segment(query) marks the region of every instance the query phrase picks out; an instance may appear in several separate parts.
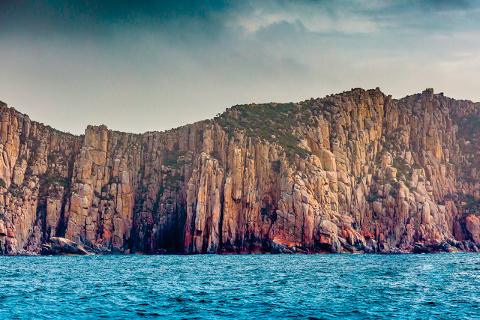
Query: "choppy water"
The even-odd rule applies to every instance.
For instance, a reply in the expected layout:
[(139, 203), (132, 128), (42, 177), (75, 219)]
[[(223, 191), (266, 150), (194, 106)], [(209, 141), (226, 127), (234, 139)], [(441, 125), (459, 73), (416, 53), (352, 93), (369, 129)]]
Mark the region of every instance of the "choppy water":
[(394, 316), (404, 319), (480, 319), (480, 254), (437, 254), (433, 255), (210, 255), (184, 256), (103, 256), (71, 257), (0, 257), (0, 319), (138, 319), (142, 318), (207, 319), (275, 319), (295, 318), (316, 319), (389, 319)]

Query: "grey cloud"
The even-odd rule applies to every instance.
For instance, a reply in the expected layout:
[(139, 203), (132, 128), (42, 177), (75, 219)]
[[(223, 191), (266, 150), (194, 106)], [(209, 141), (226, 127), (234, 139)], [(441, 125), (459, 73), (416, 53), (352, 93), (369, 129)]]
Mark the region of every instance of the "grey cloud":
[[(113, 129), (140, 132), (150, 130), (162, 130), (210, 117), (237, 103), (280, 101), (296, 101), (357, 87), (379, 87), (397, 97), (431, 87), (456, 97), (478, 100), (480, 96), (475, 86), (480, 62), (479, 22), (474, 19), (477, 5), (468, 1), (455, 5), (413, 1), (369, 1), (365, 0), (317, 1), (208, 1), (142, 2), (136, 7), (130, 6), (131, 2), (121, 1), (118, 8), (110, 9), (113, 2), (70, 2), (47, 0), (40, 3), (43, 17), (35, 16), (35, 6), (17, 11), (13, 1), (0, 2), (0, 98), (41, 121), (63, 130), (79, 133), (90, 123), (104, 123)], [(84, 8), (93, 3), (101, 3), (98, 7)]]

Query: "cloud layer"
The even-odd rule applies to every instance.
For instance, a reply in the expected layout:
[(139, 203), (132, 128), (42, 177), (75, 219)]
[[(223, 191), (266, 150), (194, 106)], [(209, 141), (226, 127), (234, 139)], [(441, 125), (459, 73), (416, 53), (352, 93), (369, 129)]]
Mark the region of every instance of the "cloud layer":
[(240, 103), (276, 101), (295, 101), (359, 87), (371, 88), (379, 86), (386, 92), (398, 97), (430, 87), (454, 97), (480, 100), (477, 78), (480, 70), (480, 22), (476, 18), (480, 12), (480, 5), (473, 1), (356, 0), (322, 1), (141, 1), (132, 6), (130, 1), (8, 1), (0, 1), (0, 99), (27, 113), (33, 118), (70, 132), (81, 133), (87, 124), (107, 124), (110, 128), (136, 132), (167, 129), (212, 116), (229, 106)]

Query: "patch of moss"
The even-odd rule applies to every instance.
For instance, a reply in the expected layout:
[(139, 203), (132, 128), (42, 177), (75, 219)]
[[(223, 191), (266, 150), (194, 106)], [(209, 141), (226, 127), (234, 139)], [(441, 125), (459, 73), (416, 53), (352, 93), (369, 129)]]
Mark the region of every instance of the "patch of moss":
[(463, 118), (458, 118), (456, 119), (459, 126), (459, 132), (460, 136), (467, 137), (472, 137), (477, 133), (479, 132), (480, 124), (480, 116), (476, 114), (471, 114)]
[(392, 188), (390, 190), (389, 194), (394, 198), (396, 198), (398, 194), (398, 191), (400, 187), (400, 183), (396, 181), (392, 183)]
[(276, 173), (280, 173), (281, 169), (281, 161), (279, 160), (275, 160), (274, 161), (273, 160), (271, 164), (272, 170)]
[(404, 177), (404, 179), (410, 179), (412, 175), (413, 171), (411, 167), (406, 160), (400, 157), (395, 157), (393, 161), (393, 165), (396, 169), (397, 167), (398, 172), (397, 174)]
[(163, 187), (173, 191), (177, 191), (180, 189), (179, 184), (184, 180), (184, 176), (180, 175), (167, 175), (165, 178), (164, 182)]
[(177, 168), (185, 163), (185, 161), (184, 156), (188, 153), (184, 151), (172, 150), (174, 151), (171, 151), (165, 152), (163, 159), (163, 165), (168, 166), (173, 168)]
[(12, 183), (8, 191), (11, 193), (13, 197), (18, 198), (22, 197), (23, 193), (23, 191), (16, 185)]
[(373, 193), (370, 193), (367, 197), (367, 199), (366, 197), (367, 202), (372, 203), (376, 201), (380, 198), (377, 194)]
[(157, 213), (159, 209), (161, 200), (162, 197), (165, 189), (163, 186), (160, 186), (160, 188), (156, 196), (155, 203), (154, 201), (153, 208), (153, 213)]
[(121, 183), (121, 178), (117, 176), (113, 176), (115, 177), (110, 177), (109, 182), (109, 184), (114, 184), (112, 183), (119, 184)]
[(414, 168), (412, 169), (422, 169), (422, 167), (418, 164), (415, 162), (412, 167)]
[(464, 199), (466, 203), (463, 208), (469, 213), (480, 214), (480, 200), (476, 200), (472, 195), (466, 195)]
[(363, 180), (361, 176), (357, 176), (355, 179), (355, 184), (357, 185), (363, 182), (361, 181)]
[(141, 185), (139, 189), (141, 194), (145, 194), (148, 193), (148, 187), (145, 185)]
[(63, 177), (58, 173), (56, 172), (52, 172), (54, 173), (47, 173), (43, 176), (43, 180), (44, 184), (48, 186), (54, 184), (62, 186), (65, 188), (69, 185), (69, 182), (67, 178)]

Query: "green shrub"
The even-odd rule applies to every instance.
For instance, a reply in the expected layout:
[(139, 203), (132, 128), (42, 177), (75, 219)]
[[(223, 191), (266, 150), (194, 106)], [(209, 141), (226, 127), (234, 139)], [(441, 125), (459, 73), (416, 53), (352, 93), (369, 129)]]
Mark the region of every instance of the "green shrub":
[(379, 198), (380, 197), (376, 194), (372, 193), (368, 195), (366, 199), (368, 201), (366, 202), (372, 203), (378, 200)]

